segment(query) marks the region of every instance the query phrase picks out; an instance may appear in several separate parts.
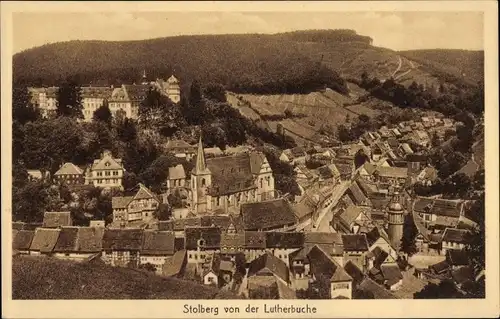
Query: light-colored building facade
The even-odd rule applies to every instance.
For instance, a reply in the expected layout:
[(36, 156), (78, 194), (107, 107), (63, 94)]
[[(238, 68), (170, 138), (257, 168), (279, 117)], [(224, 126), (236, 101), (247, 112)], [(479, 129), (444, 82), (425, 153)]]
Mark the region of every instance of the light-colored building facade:
[(123, 188), (122, 184), (123, 174), (125, 170), (122, 164), (122, 160), (117, 158), (113, 157), (110, 151), (104, 151), (100, 159), (96, 159), (91, 166), (87, 173), (86, 180), (86, 184), (91, 184), (96, 187), (105, 188), (117, 188), (121, 189)]

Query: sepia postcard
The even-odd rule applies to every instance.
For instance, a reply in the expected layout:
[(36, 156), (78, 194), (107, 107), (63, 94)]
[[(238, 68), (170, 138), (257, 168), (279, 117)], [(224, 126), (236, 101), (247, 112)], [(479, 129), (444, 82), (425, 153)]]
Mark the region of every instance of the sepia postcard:
[(498, 10), (495, 1), (287, 1), (196, 2), (182, 1), (14, 2), (1, 3), (2, 105), (2, 318), (223, 318), (496, 317), (500, 315), (499, 273)]

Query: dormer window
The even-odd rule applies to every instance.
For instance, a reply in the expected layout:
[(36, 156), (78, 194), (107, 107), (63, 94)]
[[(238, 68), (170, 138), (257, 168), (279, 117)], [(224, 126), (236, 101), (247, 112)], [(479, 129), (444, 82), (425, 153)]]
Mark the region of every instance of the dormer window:
[(106, 167), (109, 167), (110, 165), (109, 161), (108, 163), (107, 161), (105, 164)]

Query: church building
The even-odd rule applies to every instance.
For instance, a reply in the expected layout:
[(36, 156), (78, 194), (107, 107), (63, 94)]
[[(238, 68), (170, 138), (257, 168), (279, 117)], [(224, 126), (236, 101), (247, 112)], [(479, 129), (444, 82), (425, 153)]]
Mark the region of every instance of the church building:
[(196, 163), (191, 174), (192, 208), (193, 212), (197, 215), (201, 215), (209, 213), (227, 214), (228, 213), (239, 213), (239, 208), (241, 203), (266, 201), (275, 197), (275, 184), (271, 168), (264, 154), (257, 152), (252, 152), (234, 155), (217, 157), (205, 159), (205, 156), (200, 136), (197, 152)]

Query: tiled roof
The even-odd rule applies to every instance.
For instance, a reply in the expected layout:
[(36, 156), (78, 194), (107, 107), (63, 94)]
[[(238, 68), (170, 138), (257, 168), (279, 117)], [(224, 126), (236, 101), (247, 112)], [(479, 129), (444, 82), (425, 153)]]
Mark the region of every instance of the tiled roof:
[(265, 232), (253, 231), (245, 231), (245, 248), (264, 249), (267, 247), (266, 242), (266, 234)]
[(364, 212), (363, 208), (359, 206), (351, 205), (346, 208), (346, 209), (342, 210), (338, 217), (346, 227), (350, 227), (351, 224), (355, 221), (358, 216)]
[(365, 234), (344, 234), (343, 233), (342, 238), (344, 249), (346, 251), (366, 251), (368, 250), (368, 246)]
[(147, 93), (150, 87), (149, 85), (123, 85), (124, 90), (125, 90), (129, 100), (134, 101), (142, 101), (147, 95)]
[(245, 234), (244, 232), (236, 233), (229, 233), (223, 232), (221, 235), (221, 241), (220, 243), (221, 249), (236, 249), (234, 250), (243, 249), (245, 246)]
[(106, 229), (104, 233), (103, 240), (103, 248), (105, 251), (122, 250), (131, 250), (138, 251), (142, 248), (143, 235), (144, 231), (141, 229)]
[(342, 245), (342, 237), (340, 233), (318, 232), (309, 232), (305, 233), (305, 241), (306, 243), (317, 244), (337, 244)]
[(65, 226), (71, 226), (72, 224), (71, 214), (68, 210), (68, 212), (45, 212), (44, 214), (43, 227), (47, 228), (51, 228)]
[(377, 172), (379, 176), (384, 177), (405, 178), (408, 176), (408, 168), (404, 167), (392, 167), (380, 166), (376, 168), (376, 172)]
[(141, 255), (173, 255), (174, 253), (175, 237), (173, 232), (165, 231), (161, 231), (145, 230), (144, 233), (141, 252), (140, 251)]
[(111, 154), (107, 152), (105, 152), (100, 159), (95, 159), (92, 165), (92, 170), (122, 170), (123, 168), (121, 159), (117, 159), (113, 158)]
[(139, 183), (139, 188), (133, 199), (135, 200), (148, 199), (157, 199), (156, 195), (153, 193), (146, 187), (141, 183), (140, 185)]
[(399, 280), (403, 279), (403, 277), (400, 269), (398, 265), (396, 264), (383, 264), (379, 267), (385, 280), (391, 281), (396, 280), (400, 281)]
[(447, 250), (446, 253), (446, 259), (449, 263), (450, 265), (455, 266), (464, 266), (469, 264), (468, 256), (466, 251), (462, 250)]
[(53, 249), (57, 242), (59, 235), (60, 229), (41, 228), (37, 228), (34, 235), (33, 239), (31, 243), (30, 250), (35, 251), (39, 251), (43, 253), (50, 253)]
[(387, 290), (368, 277), (365, 277), (360, 284), (359, 284), (357, 289), (365, 292), (369, 292), (374, 295), (374, 299), (397, 299), (397, 297)]
[(317, 246), (314, 246), (307, 255), (310, 265), (311, 273), (313, 273), (316, 277), (325, 276), (333, 282), (352, 281), (352, 277), (339, 265), (332, 259), (322, 249)]
[(104, 228), (84, 227), (79, 227), (78, 231), (77, 244), (77, 248), (79, 252), (100, 252), (102, 249), (102, 242), (104, 234)]
[(72, 163), (68, 162), (66, 163), (64, 163), (59, 170), (54, 173), (55, 176), (66, 175), (82, 175), (84, 171), (77, 166)]
[(280, 259), (272, 255), (268, 252), (267, 252), (254, 260), (250, 263), (247, 276), (250, 277), (255, 275), (262, 270), (265, 269), (269, 270), (271, 273), (280, 278), (285, 282), (289, 282), (289, 271), (287, 265)]
[(266, 244), (267, 248), (301, 248), (304, 244), (304, 232), (266, 232)]
[(81, 94), (82, 98), (98, 98), (107, 99), (111, 98), (111, 96), (113, 89), (110, 87), (81, 87)]
[(209, 193), (213, 196), (219, 196), (256, 188), (254, 181), (254, 177), (252, 173), (252, 168), (250, 162), (250, 155), (246, 153), (229, 156), (224, 156), (206, 159), (206, 164), (212, 175), (212, 185), (210, 186)]
[(176, 252), (175, 252), (172, 258), (167, 259), (164, 264), (162, 270), (162, 274), (167, 277), (176, 276), (182, 273), (182, 269), (185, 264), (186, 258), (186, 254), (187, 254), (186, 250), (180, 250)]
[(60, 231), (58, 239), (54, 247), (53, 252), (73, 252), (77, 251), (77, 245), (78, 227), (63, 227)]
[(452, 242), (461, 243), (466, 243), (468, 231), (463, 229), (446, 228), (444, 232), (442, 237), (442, 241)]
[(297, 218), (290, 204), (285, 199), (276, 199), (262, 202), (246, 203), (241, 205), (241, 213), (243, 225), (246, 230), (253, 230), (264, 229), (279, 228), (287, 225), (297, 223)]
[(344, 270), (348, 273), (351, 278), (353, 278), (353, 288), (355, 288), (361, 283), (365, 276), (361, 270), (350, 260), (349, 260), (345, 263), (344, 268)]
[(127, 208), (128, 204), (133, 200), (133, 196), (114, 196), (116, 197), (112, 197), (112, 208), (115, 209), (123, 209)]
[(35, 232), (31, 230), (20, 230), (14, 235), (13, 236), (13, 241), (12, 246), (13, 250), (29, 250), (33, 239), (34, 235)]
[(187, 227), (185, 230), (185, 246), (187, 250), (194, 250), (198, 248), (198, 241), (203, 239), (203, 247), (206, 249), (219, 249), (221, 240), (221, 232), (219, 227)]
[(370, 201), (363, 192), (357, 182), (355, 182), (357, 181), (353, 182), (349, 188), (349, 192), (352, 196), (353, 202), (357, 205), (370, 205)]
[(186, 178), (186, 174), (183, 165), (179, 164), (174, 167), (169, 167), (168, 170), (168, 179), (184, 179)]
[(368, 245), (368, 246), (372, 246), (378, 239), (382, 237), (385, 240), (389, 243), (390, 243), (388, 236), (384, 230), (382, 228), (378, 227), (375, 227), (370, 230), (370, 231), (366, 233), (366, 237)]

